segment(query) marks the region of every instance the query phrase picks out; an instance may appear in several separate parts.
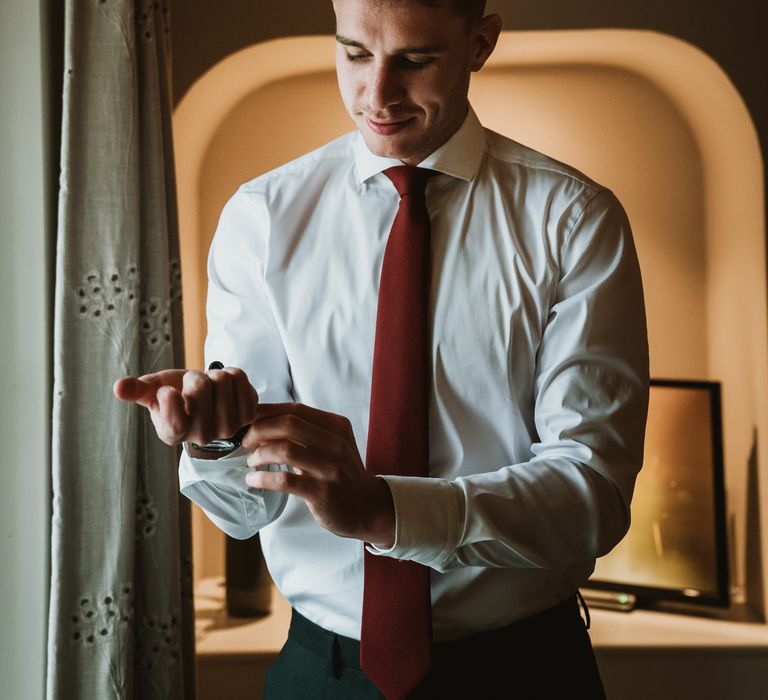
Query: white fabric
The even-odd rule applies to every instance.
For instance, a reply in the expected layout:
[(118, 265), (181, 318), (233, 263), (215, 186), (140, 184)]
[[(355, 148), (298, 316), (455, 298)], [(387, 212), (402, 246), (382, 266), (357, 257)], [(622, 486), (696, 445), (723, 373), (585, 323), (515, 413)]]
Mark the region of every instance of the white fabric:
[[(431, 567), (435, 639), (453, 639), (505, 624), (550, 606), (572, 593), (593, 572), (594, 558), (609, 551), (626, 532), (635, 477), (641, 464), (648, 383), (648, 347), (640, 276), (629, 225), (615, 196), (576, 171), (482, 127), (471, 109), (460, 131), (420, 165), (445, 173), (430, 179), (426, 196), (432, 224), (430, 478), (387, 477), (396, 508), (396, 543), (382, 555), (411, 559)], [(263, 402), (294, 400), (350, 418), (363, 459), (366, 447), (378, 282), (387, 236), (398, 206), (398, 195), (382, 171), (397, 162), (371, 155), (358, 134), (350, 134), (242, 186), (225, 207), (210, 251), (207, 358), (245, 369)], [(264, 552), (276, 585), (303, 616), (342, 635), (359, 638), (363, 577), (363, 543), (334, 536), (315, 523), (301, 499), (248, 491), (240, 471), (215, 473), (186, 454), (180, 466), (182, 492), (205, 508), (214, 522), (233, 537), (247, 537), (261, 527)], [(252, 502), (264, 501), (262, 523), (255, 523)]]

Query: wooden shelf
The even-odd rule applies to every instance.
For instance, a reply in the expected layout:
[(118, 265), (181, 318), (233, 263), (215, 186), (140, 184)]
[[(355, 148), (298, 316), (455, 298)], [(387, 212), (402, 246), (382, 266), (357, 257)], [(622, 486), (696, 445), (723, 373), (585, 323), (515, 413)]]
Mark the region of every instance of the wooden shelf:
[(708, 649), (729, 650), (759, 649), (768, 656), (768, 626), (762, 624), (703, 618), (684, 614), (643, 610), (634, 610), (630, 612), (620, 612), (590, 608), (591, 622), (590, 634), (595, 651), (638, 649), (658, 649), (667, 652), (675, 648), (704, 650)]

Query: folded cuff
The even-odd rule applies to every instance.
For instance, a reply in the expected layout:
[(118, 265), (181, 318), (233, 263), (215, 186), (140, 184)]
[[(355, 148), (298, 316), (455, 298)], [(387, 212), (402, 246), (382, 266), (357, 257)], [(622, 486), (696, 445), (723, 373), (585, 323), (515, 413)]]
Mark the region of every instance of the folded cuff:
[[(179, 466), (180, 491), (204, 510), (206, 514), (218, 527), (231, 536), (240, 539), (247, 538), (280, 515), (287, 500), (287, 493), (249, 488), (245, 482), (245, 476), (254, 470), (247, 465), (248, 452), (243, 448), (216, 460), (205, 460), (192, 457), (188, 452), (185, 444)], [(287, 468), (281, 465), (268, 465), (260, 469), (278, 471)]]
[(390, 549), (381, 549), (371, 545), (366, 548), (373, 554), (413, 561), (439, 570), (452, 554), (458, 543), (459, 535), (459, 511), (455, 487), (449, 480), (425, 477), (407, 477), (388, 475), (381, 475), (387, 482), (392, 494), (395, 510), (396, 522), (395, 543)]

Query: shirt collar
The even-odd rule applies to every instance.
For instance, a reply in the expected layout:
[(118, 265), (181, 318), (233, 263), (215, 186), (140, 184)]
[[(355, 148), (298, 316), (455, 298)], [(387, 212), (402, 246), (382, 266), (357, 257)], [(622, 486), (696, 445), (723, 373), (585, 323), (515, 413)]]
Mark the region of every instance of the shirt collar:
[[(418, 167), (428, 168), (467, 181), (472, 180), (477, 172), (485, 150), (485, 137), (484, 130), (471, 106), (469, 106), (467, 115), (461, 127), (441, 146), (421, 162)], [(369, 150), (359, 132), (355, 136), (354, 147), (356, 177), (360, 184), (388, 168), (402, 164), (400, 160), (377, 156)]]

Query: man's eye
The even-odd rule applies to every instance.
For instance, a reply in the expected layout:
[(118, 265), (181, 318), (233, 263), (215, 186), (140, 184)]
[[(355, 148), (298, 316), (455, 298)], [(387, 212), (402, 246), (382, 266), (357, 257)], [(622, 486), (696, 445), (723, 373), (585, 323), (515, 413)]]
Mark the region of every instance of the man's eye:
[(346, 51), (346, 57), (348, 61), (361, 61), (370, 58), (370, 54), (365, 53), (359, 54), (353, 54)]
[(414, 59), (403, 56), (402, 58), (404, 65), (408, 68), (413, 70), (417, 70), (422, 69), (433, 63), (434, 59), (432, 58), (420, 58)]

